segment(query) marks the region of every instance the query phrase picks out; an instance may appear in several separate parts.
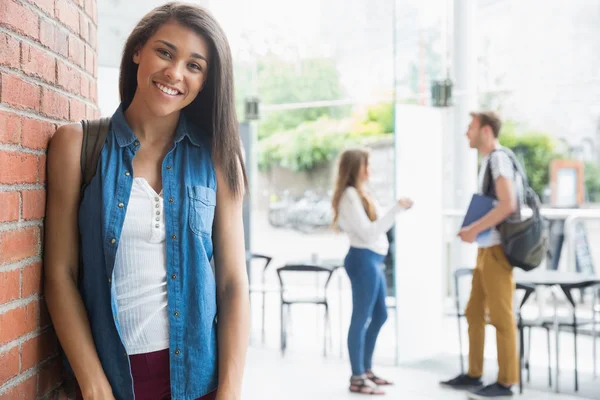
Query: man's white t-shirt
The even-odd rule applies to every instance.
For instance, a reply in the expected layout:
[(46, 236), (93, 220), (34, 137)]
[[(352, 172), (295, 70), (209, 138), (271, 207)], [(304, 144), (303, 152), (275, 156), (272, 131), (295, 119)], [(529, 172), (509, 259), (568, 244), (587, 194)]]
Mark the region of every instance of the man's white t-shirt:
[[(511, 180), (513, 183), (514, 192), (517, 197), (517, 202), (519, 209), (523, 204), (523, 182), (521, 176), (515, 169), (512, 161), (507, 153), (498, 148), (497, 150), (482, 159), (478, 179), (478, 189), (481, 194), (485, 194), (483, 186), (488, 167), (488, 163), (491, 167), (492, 178), (494, 182), (501, 176)], [(480, 249), (502, 244), (500, 233), (496, 228), (492, 228), (490, 238), (484, 243), (479, 244)]]

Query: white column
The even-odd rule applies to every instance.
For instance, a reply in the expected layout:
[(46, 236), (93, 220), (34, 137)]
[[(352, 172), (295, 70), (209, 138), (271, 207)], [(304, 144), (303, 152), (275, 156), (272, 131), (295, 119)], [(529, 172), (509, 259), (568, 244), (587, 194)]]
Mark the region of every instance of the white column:
[[(475, 150), (470, 149), (465, 135), (470, 120), (469, 113), (477, 110), (478, 105), (477, 90), (477, 63), (476, 26), (477, 0), (454, 0), (453, 31), (453, 60), (452, 73), (454, 85), (453, 128), (453, 140), (449, 145), (453, 147), (453, 177), (454, 189), (450, 195), (453, 195), (452, 207), (458, 209), (466, 209), (473, 193), (477, 191), (477, 154)], [(463, 267), (474, 266), (476, 251), (475, 247), (463, 244), (455, 238), (451, 260), (451, 269)]]
[(398, 360), (402, 363), (426, 359), (440, 353), (442, 340), (443, 298), (442, 292), (443, 272), (442, 198), (443, 194), (442, 162), (443, 148), (442, 139), (444, 110), (410, 105), (396, 105), (396, 134), (395, 139), (396, 161), (396, 193), (400, 196), (406, 195), (414, 199), (414, 205), (412, 209), (398, 216), (396, 226), (396, 236), (395, 277), (398, 326)]

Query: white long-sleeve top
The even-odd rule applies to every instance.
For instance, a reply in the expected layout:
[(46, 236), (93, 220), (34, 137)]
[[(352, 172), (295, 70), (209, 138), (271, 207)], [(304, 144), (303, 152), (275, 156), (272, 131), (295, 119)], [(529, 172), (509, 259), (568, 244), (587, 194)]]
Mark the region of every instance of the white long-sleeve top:
[(386, 233), (394, 224), (398, 213), (404, 209), (397, 203), (384, 213), (376, 200), (373, 200), (377, 215), (376, 221), (371, 221), (368, 216), (361, 201), (360, 196), (356, 188), (349, 186), (345, 190), (340, 201), (338, 213), (338, 223), (340, 227), (349, 237), (350, 246), (358, 248), (365, 248), (382, 255), (387, 255), (389, 244)]

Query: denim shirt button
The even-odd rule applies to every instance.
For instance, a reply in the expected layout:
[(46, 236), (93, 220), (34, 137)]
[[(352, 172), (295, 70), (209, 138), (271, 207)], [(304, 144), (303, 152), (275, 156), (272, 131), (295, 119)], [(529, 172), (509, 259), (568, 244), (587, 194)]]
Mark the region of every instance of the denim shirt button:
[(176, 349), (175, 352), (176, 355), (179, 355), (180, 354), (180, 350), (178, 349)]
[(174, 199), (172, 198), (170, 198), (169, 201), (169, 203), (174, 203)]
[(167, 165), (166, 169), (169, 170), (171, 170), (173, 168), (169, 165)]

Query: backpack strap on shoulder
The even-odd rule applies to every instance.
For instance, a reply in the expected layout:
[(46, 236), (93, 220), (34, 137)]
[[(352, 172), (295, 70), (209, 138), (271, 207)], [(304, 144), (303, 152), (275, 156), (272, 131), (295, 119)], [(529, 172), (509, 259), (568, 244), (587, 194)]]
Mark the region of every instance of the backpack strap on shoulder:
[(82, 177), (81, 192), (85, 189), (85, 187), (89, 184), (96, 173), (97, 166), (100, 153), (108, 135), (110, 124), (110, 118), (102, 118), (95, 120), (82, 120), (83, 136), (81, 152), (81, 162), (80, 160)]

